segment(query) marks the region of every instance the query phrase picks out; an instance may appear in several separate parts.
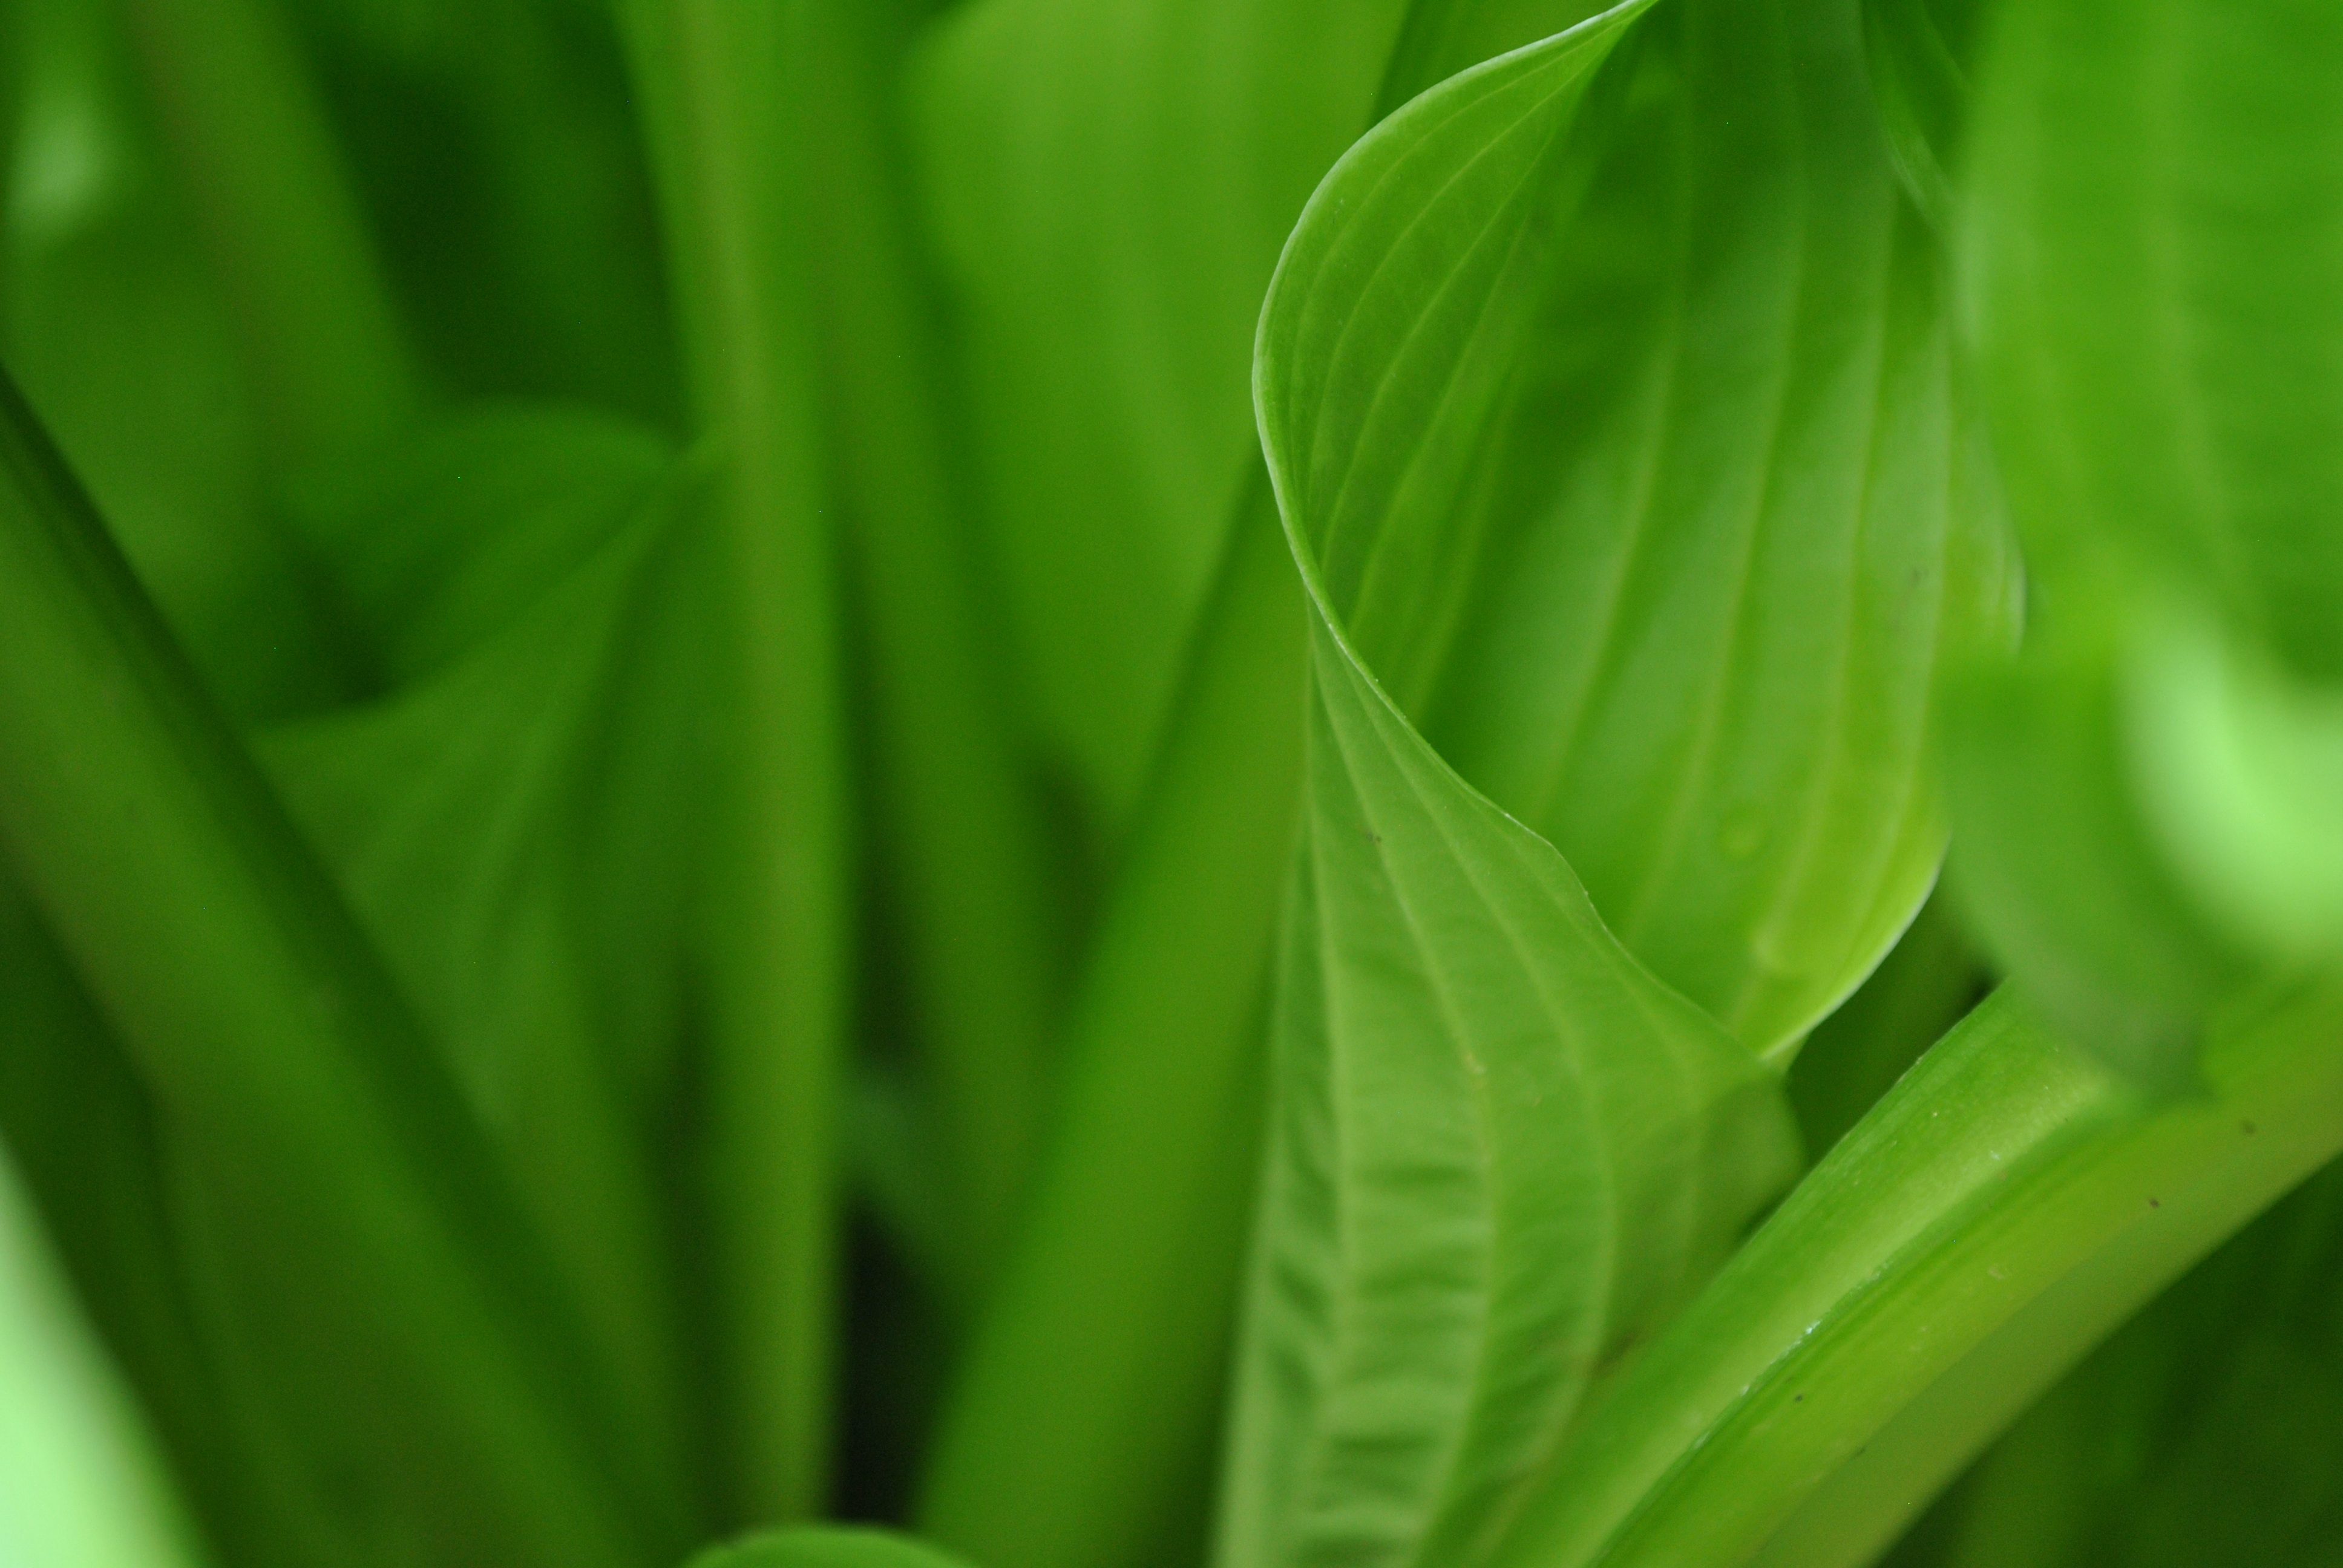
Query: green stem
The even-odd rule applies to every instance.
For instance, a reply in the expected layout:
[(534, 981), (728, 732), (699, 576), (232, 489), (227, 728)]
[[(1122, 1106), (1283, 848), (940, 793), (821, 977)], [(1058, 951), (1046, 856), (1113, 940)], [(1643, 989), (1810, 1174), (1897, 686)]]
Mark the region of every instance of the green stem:
[(1761, 1562), (1818, 1568), (1868, 1562), (1956, 1470), (2098, 1338), (2343, 1146), (2343, 988), (2302, 989), (2217, 1030), (2206, 1053), (2204, 1095), (2151, 1103), (2045, 1032), (2006, 995), (1992, 1000), (1918, 1065), (1799, 1188), (1574, 1439), (1499, 1561), (1507, 1568), (1658, 1568), (1662, 1563)]
[(1299, 809), (1304, 623), (1300, 589), (1263, 476), (1256, 476), (1232, 534), (1229, 558), (1074, 1003), (1062, 1104), (1021, 1240), (968, 1353), (942, 1419), (920, 1512), (924, 1530), (978, 1561), (1029, 1568), (1123, 1568), (1149, 1558), (1214, 1414), (1255, 1163), (1262, 997), (1273, 922)]
[(913, 972), (915, 1025), (937, 1080), (952, 1205), (950, 1281), (966, 1302), (998, 1264), (1040, 1141), (1064, 936), (1051, 907), (1048, 834), (1016, 749), (1004, 655), (985, 622), (984, 577), (951, 436), (935, 307), (917, 267), (900, 156), (890, 143), (887, 8), (870, 0), (829, 0), (818, 7), (813, 96), (823, 250), (822, 294), (842, 483), (856, 518), (855, 551), (871, 668), (878, 774), (894, 859), (892, 885)]
[(483, 1559), (539, 1565), (623, 1564), (671, 1544), (676, 1528), (644, 1484), (574, 1315), (491, 1151), (381, 963), (223, 718), (212, 706), (12, 382), (0, 376), (0, 842), (135, 1060), (225, 1251), (216, 1261), (253, 1340), (269, 1339), (269, 1393), (280, 1419), (312, 1441), (400, 1453), (401, 1464), (367, 1469), (370, 1503), (424, 1535), (444, 1531)]
[(726, 456), (720, 553), (733, 603), (726, 806), (711, 851), (710, 1023), (707, 1173), (731, 1504), (744, 1519), (778, 1523), (819, 1513), (827, 1493), (837, 1279), (837, 1085), (849, 998), (848, 767), (841, 702), (835, 550), (824, 508), (805, 169), (805, 6), (728, 0), (628, 0), (621, 11), (654, 156), (690, 380), (700, 419)]
[(388, 284), (324, 108), (273, 0), (122, 0), (166, 136), (226, 295), (276, 455), (292, 465), (347, 450), (397, 427), (420, 401), (418, 373), (410, 357)]
[(1948, 896), (1941, 890), (1932, 896), (1877, 970), (1852, 996), (1813, 1030), (1789, 1069), (1786, 1086), (1809, 1151), (1819, 1157), (1852, 1129), (1919, 1058), (1969, 1011), (1988, 987), (1985, 970), (1948, 908)]

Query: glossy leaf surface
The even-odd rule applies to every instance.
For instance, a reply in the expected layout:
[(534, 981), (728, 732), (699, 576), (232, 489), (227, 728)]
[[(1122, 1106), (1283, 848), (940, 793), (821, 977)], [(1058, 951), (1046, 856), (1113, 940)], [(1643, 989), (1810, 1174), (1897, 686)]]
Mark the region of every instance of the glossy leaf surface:
[(1654, 980), (1612, 939), (1562, 858), (1451, 772), (1385, 690), (1393, 668), (1411, 671), (1393, 607), (1437, 589), (1423, 501), (1453, 484), (1505, 377), (1504, 347), (1521, 325), (1586, 85), (1642, 6), (1629, 5), (1453, 79), (1387, 121), (1350, 153), (1312, 201), (1272, 286), (1257, 355), (1257, 400), (1278, 498), (1316, 610), (1304, 846), (1284, 945), (1271, 1164), (1230, 1458), (1220, 1561), (1230, 1565), (1473, 1560), (1602, 1365), (1677, 1299), (1785, 1172), (1789, 1134), (1763, 1069), (1708, 1019)]
[(2014, 633), (2016, 576), (1976, 415), (1955, 361), (1944, 284), (1932, 244), (1882, 152), (1849, 6), (1661, 6), (1645, 23), (1639, 69), (1584, 208), (1557, 244), (1534, 338), (1473, 477), (1444, 548), (1476, 563), (1456, 598), (1422, 610), (1406, 635), (1423, 648), (1425, 733), (1464, 776), (1564, 852), (1614, 931), (1641, 960), (1757, 1051), (1778, 1060), (1873, 968), (1921, 903), (1945, 842), (1926, 733), (1949, 661)]

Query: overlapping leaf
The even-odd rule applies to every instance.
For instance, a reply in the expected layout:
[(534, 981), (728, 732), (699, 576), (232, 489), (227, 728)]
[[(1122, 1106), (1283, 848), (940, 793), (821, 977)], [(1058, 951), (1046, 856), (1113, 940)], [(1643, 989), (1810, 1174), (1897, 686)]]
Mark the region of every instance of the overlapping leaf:
[(677, 1317), (652, 1136), (673, 1092), (682, 1002), (683, 929), (703, 747), (692, 697), (709, 688), (705, 559), (686, 548), (693, 481), (658, 438), (602, 417), (516, 407), (478, 412), (408, 438), (311, 491), (301, 527), (375, 700), (272, 732), (262, 749), (280, 787), (444, 1046), (532, 1201), (631, 1397), (636, 1434), (672, 1458), (680, 1452)]
[(1459, 534), (1479, 560), (1475, 580), (1419, 631), (1440, 671), (1424, 704), (1424, 732), (1469, 779), (1564, 850), (1618, 937), (1647, 965), (1759, 1052), (1780, 1057), (1870, 970), (1919, 906), (1944, 846), (1943, 818), (1928, 782), (1927, 727), (1951, 656), (2012, 636), (2016, 578), (1973, 407), (1959, 381), (1935, 251), (1881, 151), (1851, 7), (1687, 6), (1655, 12), (1645, 67), (1599, 182), (1554, 262), (1550, 295)]
[[(1507, 347), (1524, 323), (1538, 246), (1586, 85), (1641, 4), (1460, 76), (1387, 121), (1344, 158), (1305, 215), (1272, 287), (1257, 356), (1257, 398), (1273, 477), (1316, 608), (1308, 821), (1282, 979), (1274, 1148), (1232, 1452), (1221, 1560), (1230, 1565), (1469, 1560), (1628, 1322), (1657, 1311), (1782, 1174), (1786, 1139), (1755, 1061), (1614, 942), (1560, 856), (1451, 773), (1377, 681), (1369, 659), (1398, 651), (1372, 590), (1421, 600), (1439, 587), (1423, 510), (1461, 477), (1505, 378)], [(1621, 1234), (1631, 1214), (1653, 1227), (1632, 1249)]]
[(225, 1395), (189, 1309), (171, 1222), (171, 1199), (152, 1105), (132, 1065), (22, 891), (10, 882), (0, 886), (0, 1137), (83, 1307), (174, 1461), (176, 1478), (212, 1545), (238, 1562), (330, 1563), (340, 1560), (317, 1538), (287, 1541), (290, 1523), (266, 1502), (281, 1477), (240, 1409)]
[[(1777, 1057), (1868, 970), (1918, 907), (1942, 849), (1924, 745), (1946, 647), (2008, 637), (2014, 575), (1953, 369), (1935, 259), (1871, 120), (1855, 8), (1694, 4), (1620, 9), (1448, 81), (1371, 133), (1313, 197), (1273, 285), (1257, 349), (1258, 412), (1290, 533), (1318, 609), (1308, 831), (1284, 965), (1277, 1126), (1222, 1543), (1225, 1563), (1471, 1562), (1491, 1543), (1596, 1378), (1667, 1315), (1787, 1171), (1781, 1106), (1760, 1057)], [(1594, 70), (1629, 24), (1653, 34), (1598, 79)]]

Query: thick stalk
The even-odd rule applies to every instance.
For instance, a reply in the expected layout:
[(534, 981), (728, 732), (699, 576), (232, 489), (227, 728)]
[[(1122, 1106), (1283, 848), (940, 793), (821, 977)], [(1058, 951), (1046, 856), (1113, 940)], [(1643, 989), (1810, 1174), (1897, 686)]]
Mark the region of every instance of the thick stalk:
[(233, 316), (241, 348), (277, 459), (296, 465), (350, 449), (396, 427), (419, 401), (418, 375), (400, 329), (390, 289), (325, 110), (274, 0), (122, 0), (164, 133)]
[(13, 384), (0, 377), (0, 841), (136, 1062), (231, 1252), (221, 1255), (254, 1338), (272, 1336), (268, 1395), (291, 1430), (402, 1456), (402, 1465), (367, 1471), (359, 1482), (418, 1534), (453, 1533), (499, 1562), (622, 1565), (670, 1546), (676, 1527), (643, 1481), (573, 1314), (488, 1146), (377, 957), (169, 637)]
[(892, 142), (890, 8), (865, 0), (825, 0), (818, 10), (813, 95), (828, 378), (838, 439), (837, 468), (855, 525), (853, 549), (870, 667), (878, 784), (895, 875), (890, 888), (910, 955), (915, 1030), (933, 1072), (953, 1212), (949, 1264), (954, 1295), (969, 1302), (999, 1261), (1040, 1141), (1064, 934), (1051, 908), (1048, 834), (1029, 781), (1021, 774), (1003, 650), (985, 622), (985, 578), (955, 441), (935, 306), (916, 262), (900, 154)]
[(1251, 484), (1155, 774), (1147, 790), (1071, 1014), (1064, 1096), (1021, 1241), (967, 1354), (944, 1414), (920, 1512), (925, 1531), (978, 1562), (1032, 1568), (1121, 1568), (1148, 1560), (1215, 1412), (1256, 1156), (1262, 1009), (1272, 932), (1298, 814), (1305, 624), (1299, 584), (1262, 476)]
[(1801, 1186), (1574, 1439), (1500, 1559), (1506, 1568), (1764, 1563), (1821, 1568), (1867, 1562), (2006, 1422), (2123, 1318), (2343, 1146), (2343, 988), (2328, 982), (2258, 1006), (2216, 1030), (2205, 1056), (2206, 1093), (2177, 1101), (2147, 1101), (2042, 1030), (2007, 995), (1995, 999), (1920, 1062)]
[(724, 798), (709, 854), (709, 1026), (705, 1174), (718, 1318), (721, 1451), (730, 1458), (730, 1506), (743, 1520), (784, 1521), (818, 1513), (827, 1496), (838, 1259), (836, 1098), (848, 1000), (848, 769), (840, 689), (835, 548), (823, 503), (806, 166), (805, 6), (720, 0), (631, 0), (621, 9), (653, 152), (691, 387), (699, 419), (724, 456), (724, 486), (714, 517), (731, 605)]

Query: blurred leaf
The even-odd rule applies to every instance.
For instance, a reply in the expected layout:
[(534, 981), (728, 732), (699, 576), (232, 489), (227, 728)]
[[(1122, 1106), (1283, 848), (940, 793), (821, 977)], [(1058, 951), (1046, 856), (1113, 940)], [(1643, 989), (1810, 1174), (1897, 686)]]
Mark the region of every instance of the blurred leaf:
[(1452, 773), (1387, 693), (1420, 684), (1411, 611), (1441, 604), (1444, 508), (1506, 383), (1507, 361), (1531, 311), (1586, 87), (1640, 3), (1455, 77), (1385, 121), (1351, 151), (1314, 197), (1282, 260), (1263, 316), (1255, 374), (1262, 435), (1289, 533), (1316, 607), (1305, 838), (1281, 976), (1273, 1142), (1227, 1471), (1220, 1561), (1228, 1568), (1334, 1561), (1473, 1563), (1485, 1551), (1594, 1377), (1684, 1296), (1788, 1172), (1791, 1134), (1757, 1060), (1650, 975), (1609, 935), (1562, 857)]
[(683, 1449), (678, 1311), (651, 1137), (676, 1092), (686, 914), (695, 846), (689, 814), (707, 789), (697, 703), (709, 683), (706, 558), (693, 548), (699, 487), (656, 437), (600, 416), (517, 408), (475, 412), (407, 440), (311, 488), (301, 530), (380, 698), (266, 736), (263, 759), (444, 1047), (568, 1271), (607, 1358), (626, 1381), (636, 1436), (674, 1466)]
[(4, 1147), (0, 1149), (0, 1385), (7, 1393), (0, 1402), (0, 1559), (14, 1568), (189, 1568), (200, 1559), (151, 1439), (67, 1291)]
[(0, 377), (0, 827), (14, 866), (135, 1061), (157, 1110), (190, 1302), (226, 1379), (266, 1414), (282, 1457), (338, 1530), (375, 1549), (413, 1553), (454, 1541), (510, 1562), (614, 1563), (673, 1543), (686, 1528), (649, 1439), (619, 1414), (620, 1399), (498, 1159), (400, 990), (223, 716), (214, 708), (14, 386)]
[(874, 1529), (829, 1527), (796, 1529), (753, 1537), (740, 1543), (712, 1549), (693, 1559), (690, 1568), (966, 1568), (961, 1560), (910, 1537)]
[(2238, 648), (2202, 618), (2174, 618), (2160, 626), (2135, 662), (2125, 694), (2135, 772), (2150, 832), (2204, 907), (2240, 941), (2288, 960), (2314, 961), (2343, 956), (2343, 684), (2298, 682), (2251, 648)]
[(2172, 1092), (2189, 1087), (2203, 1019), (2254, 972), (2249, 960), (2205, 919), (2150, 839), (2139, 806), (2111, 658), (2094, 649), (2061, 650), (2037, 644), (2022, 661), (1978, 670), (1957, 694), (1947, 718), (1947, 784), (1962, 826), (1954, 851), (1962, 909), (1992, 954), (2055, 1026), (2154, 1088)]
[(1139, 790), (1192, 622), (1253, 459), (1246, 387), (1251, 336), (1278, 251), (1312, 187), (1368, 120), (1403, 5), (1395, 0), (979, 0), (944, 17), (912, 76), (913, 126), (931, 229), (959, 314), (980, 490), (1031, 708), (1051, 763), (1067, 775), (1094, 839), (1111, 844)]
[(2327, 435), (2342, 418), (2343, 299), (2343, 16), (2307, 0), (2231, 6), (2203, 0), (2053, 0), (2002, 8), (1988, 38), (1974, 117), (1962, 246), (1976, 337), (1991, 388), (1999, 446), (2035, 583), (2040, 637), (2017, 665), (1979, 674), (1956, 729), (1965, 886), (1988, 943), (2063, 1027), (2153, 1081), (2185, 1081), (2204, 1014), (2268, 962), (2328, 959), (2343, 947), (2343, 850), (2331, 817), (2343, 770), (2334, 709), (2342, 672), (2343, 455)]
[(1050, 1117), (1057, 1032), (1079, 925), (1062, 883), (1086, 848), (1046, 810), (1021, 714), (997, 578), (975, 505), (966, 413), (937, 282), (920, 227), (901, 98), (903, 68), (913, 35), (910, 0), (821, 0), (808, 8), (809, 212), (820, 235), (813, 290), (819, 300), (829, 465), (840, 510), (869, 756), (865, 829), (874, 845), (872, 883), (886, 934), (900, 939), (901, 977), (874, 989), (899, 998), (903, 1031), (927, 1072), (905, 1108), (926, 1122), (937, 1173), (957, 1191), (956, 1218), (913, 1244), (952, 1316), (963, 1319), (1007, 1251)]
[(257, 427), (227, 320), (199, 246), (161, 167), (113, 7), (68, 0), (25, 0), (9, 17), (23, 42), (21, 117), (7, 173), (0, 349), (100, 503), (129, 557), (223, 701), (240, 716), (273, 716), (328, 699), (336, 691), (334, 664), (319, 656), (323, 630), (288, 554), (266, 520)]
[(192, 1506), (223, 1555), (237, 1563), (318, 1568), (341, 1560), (284, 1491), (284, 1473), (256, 1436), (249, 1408), (220, 1382), (183, 1289), (181, 1251), (172, 1232), (168, 1179), (153, 1107), (126, 1057), (49, 934), (12, 881), (0, 880), (0, 1139), (14, 1158), (77, 1295), (168, 1449)]
[(2343, 411), (2343, 13), (2317, 0), (2048, 0), (1998, 7), (1979, 83), (1963, 246), (1975, 334), (1988, 375), (1999, 450), (2047, 625), (2126, 611), (2128, 590), (2148, 573), (2187, 588), (2305, 678), (2343, 678), (2343, 448), (2328, 437)]
[(460, 397), (528, 396), (578, 398), (670, 425), (679, 418), (681, 397), (650, 188), (608, 5), (568, 0), (297, 0), (288, 5), (315, 60), (407, 318), (439, 377)]
[(304, 477), (287, 489), (287, 531), (325, 593), (359, 696), (375, 699), (425, 681), (492, 640), (628, 529), (671, 477), (676, 457), (669, 441), (622, 420), (579, 408), (489, 404), (468, 409)]
[(1949, 233), (1955, 218), (1953, 177), (1966, 126), (1971, 46), (1976, 28), (1980, 0), (1861, 0), (1868, 72), (1892, 160), (1914, 201), (1939, 233)]

